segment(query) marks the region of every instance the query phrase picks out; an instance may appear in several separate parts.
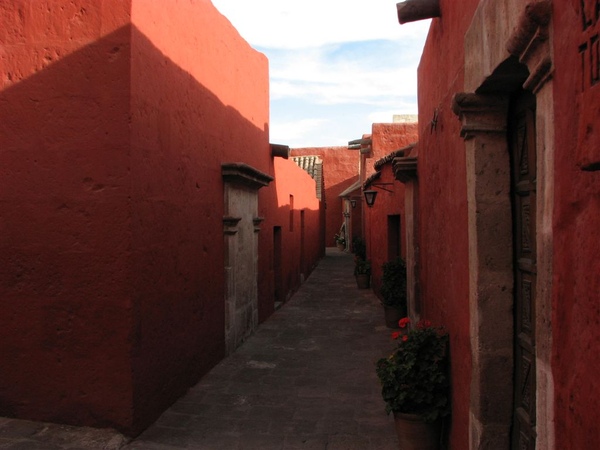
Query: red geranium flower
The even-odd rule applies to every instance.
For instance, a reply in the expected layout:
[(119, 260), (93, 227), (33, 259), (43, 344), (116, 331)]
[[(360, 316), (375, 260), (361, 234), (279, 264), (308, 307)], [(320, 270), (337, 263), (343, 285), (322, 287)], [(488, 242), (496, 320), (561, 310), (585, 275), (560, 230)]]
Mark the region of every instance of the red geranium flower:
[(400, 328), (406, 328), (407, 325), (410, 324), (410, 318), (406, 317), (399, 320), (399, 324)]
[(392, 332), (391, 337), (395, 340), (399, 338), (401, 334), (400, 332), (396, 331), (397, 332)]
[(408, 335), (403, 335), (402, 337), (402, 341), (405, 342), (408, 340)]

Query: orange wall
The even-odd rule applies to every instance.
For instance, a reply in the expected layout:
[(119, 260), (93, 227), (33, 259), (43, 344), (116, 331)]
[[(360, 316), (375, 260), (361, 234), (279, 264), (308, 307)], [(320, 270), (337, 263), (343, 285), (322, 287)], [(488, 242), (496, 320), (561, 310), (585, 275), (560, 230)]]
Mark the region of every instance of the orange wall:
[(135, 313), (133, 358), (134, 406), (140, 424), (145, 423), (171, 403), (224, 355), (224, 277), (223, 224), (224, 206), (221, 167), (222, 162), (243, 162), (269, 174), (273, 174), (267, 128), (268, 116), (268, 63), (265, 56), (251, 49), (226, 19), (207, 1), (179, 2), (166, 12), (164, 3), (136, 0), (132, 8), (131, 119), (132, 240), (131, 244)]
[(374, 123), (372, 126), (372, 132), (371, 136), (372, 142), (372, 157), (367, 159), (367, 167), (370, 173), (374, 173), (373, 165), (376, 161), (386, 156), (392, 152), (400, 149), (418, 141), (418, 133), (419, 127), (418, 123)]
[[(281, 301), (287, 300), (300, 286), (302, 281), (308, 277), (324, 253), (324, 248), (321, 237), (321, 231), (323, 226), (322, 211), (322, 204), (316, 197), (315, 181), (291, 160), (274, 158), (275, 181), (261, 192), (261, 203), (266, 206), (261, 209), (260, 215), (266, 218), (261, 227), (261, 260), (259, 278), (259, 298), (265, 299), (259, 306), (259, 317), (262, 322), (273, 312), (275, 298), (274, 293), (276, 282), (280, 293)], [(276, 263), (273, 238), (274, 227), (281, 227), (281, 242), (279, 267), (275, 267)], [(293, 210), (289, 197), (293, 196)]]
[(129, 115), (131, 29), (128, 25), (128, 3), (90, 0), (73, 2), (41, 1), (3, 2), (0, 12), (0, 249), (0, 415), (65, 422), (128, 426), (132, 422), (131, 331), (133, 304), (131, 296), (130, 245), (131, 241)]
[[(274, 171), (268, 139), (268, 63), (265, 56), (251, 49), (226, 19), (207, 1), (182, 1), (167, 10), (161, 2), (100, 0), (43, 1), (14, 3), (0, 7), (0, 76), (0, 202), (3, 206), (0, 224), (0, 368), (0, 414), (76, 424), (112, 426), (135, 435), (222, 357), (224, 352), (223, 321), (223, 162), (243, 162), (273, 176)], [(260, 275), (269, 270), (272, 230), (260, 233)], [(280, 206), (268, 203), (269, 195), (260, 193), (259, 209), (273, 216)], [(314, 205), (298, 194), (312, 228)], [(305, 253), (306, 273), (315, 261), (315, 249), (306, 247)], [(270, 313), (272, 298), (261, 296), (262, 320)]]
[(326, 245), (330, 247), (335, 246), (334, 235), (338, 233), (343, 222), (342, 200), (339, 196), (341, 193), (358, 180), (359, 154), (357, 150), (350, 150), (346, 147), (320, 147), (318, 148), (306, 148), (292, 149), (291, 156), (301, 156), (316, 155), (321, 157), (323, 161), (324, 195), (323, 199), (325, 203), (326, 213), (325, 239)]
[[(381, 177), (375, 180), (373, 184), (391, 183), (380, 186), (386, 189), (370, 187), (378, 192), (374, 206), (370, 208), (363, 202), (365, 214), (365, 237), (367, 245), (367, 257), (371, 259), (372, 269), (371, 284), (375, 294), (380, 295), (382, 272), (382, 265), (389, 261), (388, 248), (388, 215), (400, 215), (401, 229), (401, 256), (405, 257), (405, 245), (404, 185), (394, 179), (391, 162), (381, 168)], [(367, 171), (367, 176), (375, 172), (374, 164), (391, 153), (418, 141), (418, 123), (373, 123), (372, 128), (372, 157), (366, 159)]]

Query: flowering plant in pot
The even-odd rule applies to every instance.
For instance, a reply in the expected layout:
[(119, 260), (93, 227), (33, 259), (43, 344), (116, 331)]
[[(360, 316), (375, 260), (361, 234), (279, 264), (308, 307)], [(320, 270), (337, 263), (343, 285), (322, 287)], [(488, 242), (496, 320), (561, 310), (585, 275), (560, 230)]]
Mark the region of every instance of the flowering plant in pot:
[[(377, 362), (376, 371), (382, 387), (382, 396), (386, 404), (386, 411), (394, 413), (399, 440), (403, 449), (419, 448), (435, 450), (439, 448), (441, 420), (450, 413), (450, 384), (448, 370), (448, 334), (441, 328), (433, 327), (429, 321), (422, 320), (413, 329), (410, 319), (406, 317), (399, 321), (400, 330), (391, 334), (397, 342), (397, 346), (389, 356), (381, 359)], [(415, 427), (422, 431), (421, 441), (417, 446), (407, 441), (421, 432), (416, 432)]]
[(369, 288), (370, 284), (371, 266), (371, 262), (367, 259), (363, 259), (357, 256), (356, 255), (354, 259), (355, 263), (354, 274), (359, 288)]
[(338, 248), (343, 249), (345, 248), (346, 242), (345, 237), (342, 236), (338, 234), (334, 234), (334, 239)]

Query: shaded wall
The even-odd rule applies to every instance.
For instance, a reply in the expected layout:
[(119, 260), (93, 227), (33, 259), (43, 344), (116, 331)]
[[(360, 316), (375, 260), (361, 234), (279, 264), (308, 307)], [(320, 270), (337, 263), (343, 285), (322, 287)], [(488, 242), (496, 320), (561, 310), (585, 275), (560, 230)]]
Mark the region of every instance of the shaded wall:
[(378, 193), (373, 207), (365, 207), (365, 238), (367, 245), (367, 256), (371, 261), (372, 267), (371, 286), (375, 293), (381, 298), (380, 292), (382, 283), (383, 264), (390, 261), (390, 253), (395, 251), (390, 247), (391, 241), (397, 241), (390, 235), (394, 233), (388, 226), (391, 216), (397, 216), (399, 237), (398, 248), (400, 252), (398, 256), (405, 258), (406, 254), (405, 244), (406, 240), (404, 205), (404, 185), (394, 179), (391, 163), (385, 165), (381, 170), (381, 176), (374, 183), (392, 183), (384, 187), (390, 191), (376, 189)]
[(556, 117), (555, 130), (556, 139), (554, 169), (555, 179), (553, 233), (554, 237), (553, 310), (552, 320), (553, 344), (552, 362), (556, 395), (555, 400), (556, 448), (585, 449), (593, 447), (600, 439), (600, 432), (596, 426), (600, 404), (600, 389), (596, 380), (600, 368), (597, 347), (600, 336), (600, 257), (600, 172), (591, 170), (600, 168), (600, 108), (600, 62), (598, 50), (598, 34), (600, 30), (600, 17), (594, 1), (579, 2), (553, 2), (555, 76), (553, 81)]
[(133, 307), (130, 245), (131, 241), (129, 114), (131, 32), (127, 2), (90, 1), (68, 3), (55, 1), (5, 2), (0, 7), (0, 243), (0, 415), (82, 424), (88, 423), (129, 427), (132, 422), (131, 354)]
[(223, 187), (221, 163), (242, 162), (268, 174), (272, 174), (267, 125), (268, 119), (268, 63), (264, 55), (252, 50), (231, 25), (209, 2), (179, 2), (166, 12), (164, 3), (139, 0), (133, 3), (131, 123), (132, 177), (132, 260), (135, 290), (135, 345), (133, 349), (134, 404), (142, 423), (166, 407), (224, 355), (224, 312)]
[[(368, 258), (371, 259), (372, 267), (371, 285), (375, 293), (380, 296), (382, 269), (382, 265), (390, 260), (390, 254), (396, 252), (390, 248), (390, 239), (388, 226), (389, 216), (398, 216), (400, 235), (399, 245), (400, 251), (399, 256), (405, 257), (406, 236), (405, 232), (404, 197), (404, 185), (394, 179), (392, 168), (392, 159), (378, 168), (382, 175), (373, 183), (382, 187), (368, 187), (378, 192), (374, 206), (370, 208), (364, 204), (365, 237), (367, 244)], [(381, 164), (392, 153), (418, 141), (418, 123), (374, 123), (372, 127), (371, 140), (372, 140), (370, 157), (366, 159), (367, 176), (376, 172), (375, 163)]]
[[(264, 240), (260, 255), (261, 260), (259, 276), (259, 298), (265, 300), (259, 304), (259, 320), (264, 321), (274, 310), (275, 302), (286, 302), (310, 274), (324, 253), (324, 248), (321, 237), (321, 231), (324, 226), (322, 214), (322, 203), (317, 199), (314, 180), (291, 160), (274, 158), (274, 171), (275, 179), (270, 186), (261, 191), (261, 202), (264, 206), (260, 214), (266, 219), (261, 225), (261, 236)], [(280, 248), (276, 248), (274, 235), (276, 226), (279, 230)]]
[[(464, 90), (464, 36), (479, 2), (475, 0), (464, 1), (459, 5), (449, 0), (440, 0), (443, 16), (432, 21), (418, 71), (419, 125), (418, 185), (419, 191), (419, 260), (421, 316), (448, 329), (451, 343), (452, 407), (452, 424), (450, 432), (450, 448), (469, 448), (469, 413), (471, 353), (469, 331), (469, 292), (466, 171), (464, 143), (460, 135), (460, 124), (450, 107), (453, 95)], [(432, 125), (435, 115), (438, 121)]]
[(223, 184), (220, 165), (224, 162), (243, 162), (271, 175), (273, 170), (268, 141), (268, 71), (266, 58), (249, 47), (208, 1), (180, 2), (166, 11), (159, 2), (75, 1), (49, 1), (17, 2), (0, 6), (1, 59), (0, 128), (0, 227), (0, 287), (2, 291), (0, 323), (0, 414), (75, 424), (113, 426), (132, 434), (141, 430), (223, 356)]

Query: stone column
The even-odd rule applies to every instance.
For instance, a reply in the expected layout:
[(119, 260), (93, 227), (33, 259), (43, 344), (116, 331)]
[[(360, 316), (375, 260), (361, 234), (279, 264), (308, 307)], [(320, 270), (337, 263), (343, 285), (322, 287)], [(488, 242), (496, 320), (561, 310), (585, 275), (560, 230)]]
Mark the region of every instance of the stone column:
[(507, 145), (507, 125), (508, 97), (459, 93), (455, 95), (453, 109), (462, 122), (461, 135), (465, 140), (467, 176), (470, 292), (469, 296), (472, 360), (472, 375), (470, 402), (470, 448), (510, 448), (510, 427), (512, 415), (513, 392), (506, 386), (512, 386), (513, 372), (513, 262), (510, 184), (510, 163)]

